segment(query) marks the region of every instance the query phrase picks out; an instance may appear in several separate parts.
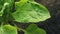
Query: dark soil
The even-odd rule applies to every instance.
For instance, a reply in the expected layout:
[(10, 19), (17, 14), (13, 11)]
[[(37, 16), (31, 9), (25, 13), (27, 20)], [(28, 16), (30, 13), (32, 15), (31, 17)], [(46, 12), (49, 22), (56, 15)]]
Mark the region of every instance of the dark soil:
[(41, 23), (40, 22), (36, 25), (39, 25), (37, 26), (46, 30), (47, 34), (60, 34), (60, 15), (59, 17), (60, 13), (60, 0), (44, 0), (46, 1), (42, 0), (38, 1), (40, 0), (36, 0), (37, 2), (42, 4), (46, 6), (49, 10), (51, 15), (51, 18)]
[[(60, 34), (60, 0), (36, 0), (36, 2), (40, 3), (46, 6), (50, 12), (51, 16), (51, 18), (46, 20), (46, 21), (41, 22), (37, 23), (37, 26), (41, 28), (45, 29), (46, 33), (49, 34)], [(18, 26), (19, 27), (23, 28), (27, 28), (29, 24), (24, 24), (16, 23)], [(23, 31), (19, 31), (19, 34), (24, 34), (24, 32)], [(20, 0), (15, 0), (18, 1)]]

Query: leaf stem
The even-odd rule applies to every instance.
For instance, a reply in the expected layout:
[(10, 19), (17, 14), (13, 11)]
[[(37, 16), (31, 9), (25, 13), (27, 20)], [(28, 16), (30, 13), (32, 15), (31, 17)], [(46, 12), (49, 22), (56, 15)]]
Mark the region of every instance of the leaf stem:
[(0, 14), (1, 17), (3, 13), (6, 8), (6, 7), (8, 4), (9, 3), (4, 3), (4, 5), (1, 11), (0, 12), (1, 16)]

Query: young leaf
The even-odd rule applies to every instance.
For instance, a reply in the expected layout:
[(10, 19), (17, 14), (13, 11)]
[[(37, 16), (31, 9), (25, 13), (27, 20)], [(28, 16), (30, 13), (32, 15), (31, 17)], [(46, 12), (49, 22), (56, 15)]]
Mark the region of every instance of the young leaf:
[[(2, 16), (4, 11), (7, 9), (7, 7), (6, 9), (7, 5), (11, 6), (10, 3), (11, 5), (13, 0), (12, 1), (10, 0), (0, 0), (0, 16)], [(10, 7), (10, 9), (11, 9), (11, 8)]]
[(3, 25), (5, 26), (0, 26), (0, 34), (17, 34), (17, 28), (10, 25)]
[[(12, 21), (13, 20), (12, 15), (11, 16), (13, 9), (12, 11), (13, 8), (14, 0), (0, 0), (0, 4), (1, 8), (0, 9), (1, 9), (0, 14), (1, 17), (2, 15), (2, 20), (7, 23), (8, 21)], [(4, 4), (4, 8), (3, 6)], [(7, 6), (7, 4), (8, 4), (8, 5)]]
[(14, 16), (15, 21), (20, 22), (26, 23), (27, 22), (32, 22), (33, 24), (33, 22), (37, 23), (37, 22), (46, 20), (46, 19), (50, 18), (50, 16), (49, 12), (46, 7), (40, 4), (35, 2), (34, 0), (34, 2), (30, 1), (28, 1), (24, 3), (17, 2), (19, 3), (15, 3), (16, 12), (13, 13), (13, 18)]
[(9, 5), (9, 3), (4, 3), (4, 5), (1, 11), (0, 12), (0, 16), (2, 16), (4, 11), (5, 10), (7, 5)]
[(46, 34), (46, 33), (43, 29), (39, 28), (34, 24), (31, 24), (29, 27), (24, 30), (24, 33), (27, 34)]

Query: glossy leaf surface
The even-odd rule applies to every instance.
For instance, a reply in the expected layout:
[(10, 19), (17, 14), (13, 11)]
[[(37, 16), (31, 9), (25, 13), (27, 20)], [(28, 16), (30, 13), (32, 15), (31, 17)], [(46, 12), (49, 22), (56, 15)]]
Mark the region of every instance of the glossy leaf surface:
[(15, 21), (20, 22), (24, 22), (22, 23), (29, 22), (36, 22), (43, 21), (49, 18), (50, 18), (50, 16), (49, 12), (46, 7), (40, 4), (35, 2), (36, 1), (31, 1), (27, 0), (29, 1), (23, 2), (19, 1), (21, 2), (16, 2), (15, 4), (16, 12), (13, 13), (13, 17), (15, 18)]

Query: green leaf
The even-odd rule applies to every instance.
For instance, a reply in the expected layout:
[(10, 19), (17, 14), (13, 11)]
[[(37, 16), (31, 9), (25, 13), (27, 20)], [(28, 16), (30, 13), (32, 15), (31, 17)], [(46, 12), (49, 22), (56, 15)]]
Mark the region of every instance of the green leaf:
[(35, 24), (31, 24), (29, 27), (24, 30), (24, 33), (27, 34), (46, 34), (45, 30), (42, 29), (37, 27)]
[(33, 22), (37, 23), (37, 22), (46, 20), (46, 19), (50, 18), (50, 16), (49, 12), (47, 8), (41, 4), (34, 2), (28, 1), (24, 3), (17, 2), (19, 3), (15, 3), (16, 12), (13, 13), (13, 18), (14, 16), (15, 21), (20, 22), (26, 23), (27, 21), (27, 23), (32, 22), (33, 24)]
[(28, 0), (31, 1), (36, 1), (34, 0)]
[(29, 0), (20, 0), (20, 2), (27, 2)]
[(9, 25), (3, 25), (5, 26), (0, 26), (0, 34), (17, 34), (17, 28), (13, 26)]
[(2, 16), (4, 11), (5, 10), (7, 5), (9, 5), (9, 3), (4, 3), (4, 5), (1, 11), (0, 12), (0, 16)]
[[(11, 6), (11, 5), (13, 1), (14, 0), (0, 0), (0, 16), (2, 16), (4, 11), (8, 8), (5, 7), (7, 7), (7, 5)], [(12, 8), (9, 8), (9, 10), (10, 9)]]
[(2, 17), (2, 21), (0, 18), (0, 22), (1, 21), (8, 23), (6, 22), (11, 21), (13, 20), (12, 15), (11, 16), (13, 9), (12, 11), (13, 8), (14, 0), (0, 0), (0, 7), (1, 5), (0, 12), (0, 16)]

